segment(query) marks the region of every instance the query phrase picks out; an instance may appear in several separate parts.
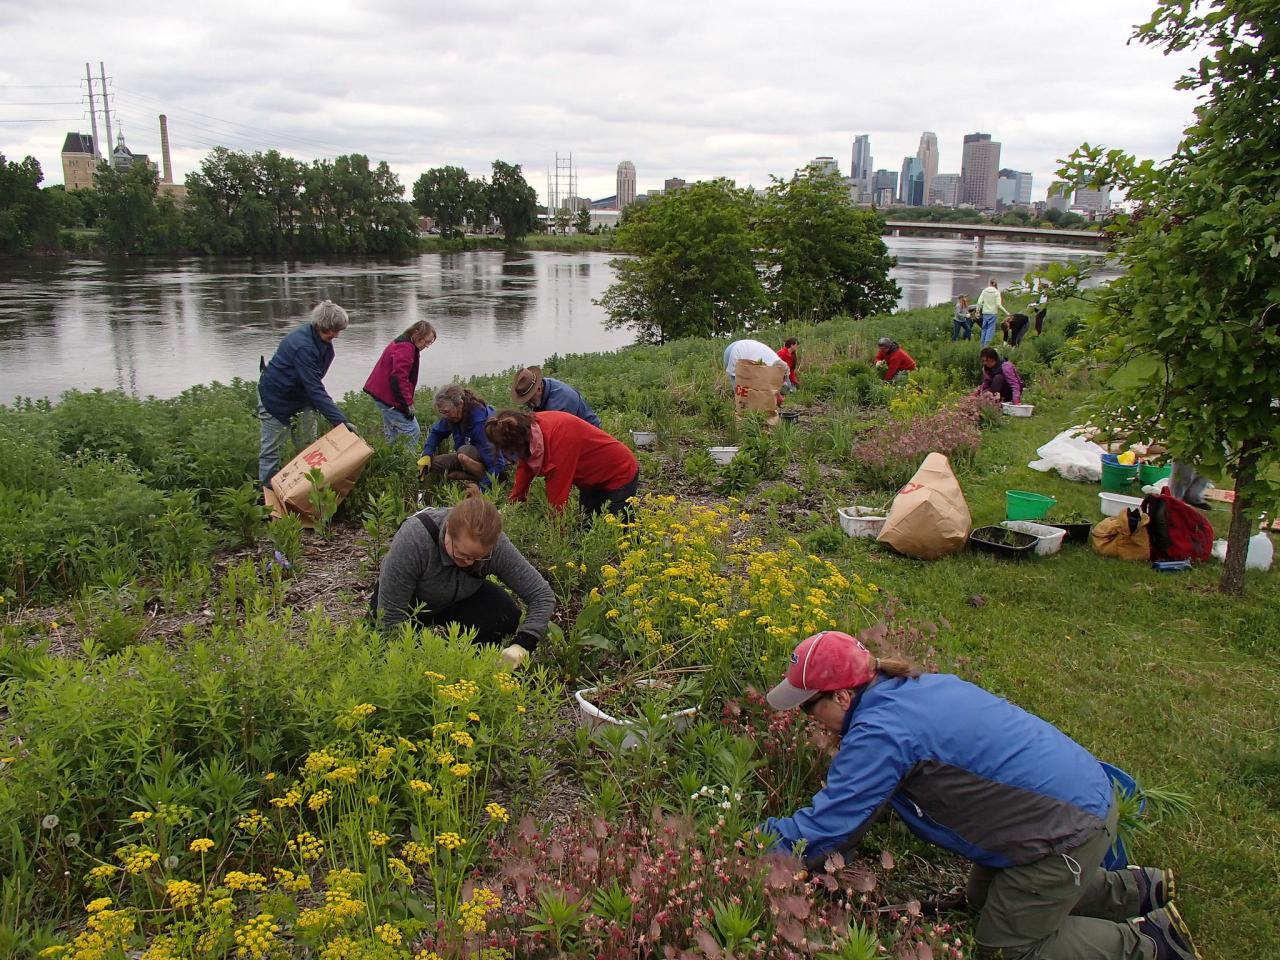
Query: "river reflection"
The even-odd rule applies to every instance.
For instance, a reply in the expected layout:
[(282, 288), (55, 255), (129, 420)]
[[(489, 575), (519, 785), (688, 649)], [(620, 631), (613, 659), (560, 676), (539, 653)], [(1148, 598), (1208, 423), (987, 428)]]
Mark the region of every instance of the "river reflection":
[[(614, 279), (610, 253), (480, 252), (422, 255), (401, 261), (273, 262), (230, 260), (129, 261), (43, 260), (0, 262), (0, 404), (22, 396), (57, 396), (66, 389), (116, 388), (137, 395), (173, 396), (195, 383), (257, 377), (259, 355), (270, 355), (279, 340), (318, 299), (329, 298), (349, 308), (353, 324), (335, 343), (337, 357), (325, 383), (335, 396), (360, 387), (384, 345), (420, 316), (430, 319), (439, 329), (439, 341), (423, 355), (422, 384), (432, 384), (540, 361), (554, 353), (609, 351), (632, 342), (629, 332), (604, 329), (604, 311), (595, 303)], [(991, 275), (1005, 285), (1040, 263), (1095, 255), (1071, 248), (987, 241), (980, 253), (972, 240), (886, 237), (900, 264), (892, 273), (902, 287), (901, 307), (914, 307), (947, 300), (957, 293), (976, 293)]]

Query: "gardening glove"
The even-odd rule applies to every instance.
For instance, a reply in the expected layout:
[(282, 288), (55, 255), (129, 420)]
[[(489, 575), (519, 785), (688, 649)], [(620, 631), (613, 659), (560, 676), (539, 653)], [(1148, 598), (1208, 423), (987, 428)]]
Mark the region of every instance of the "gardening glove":
[(345, 421), (345, 425), (349, 431), (357, 436), (360, 436), (359, 431), (353, 423), (349, 421)]
[(523, 665), (529, 656), (529, 651), (524, 647), (517, 643), (513, 643), (502, 649), (501, 654), (502, 666), (508, 670), (513, 670)]
[(431, 466), (432, 458), (430, 455), (423, 455), (417, 461), (417, 465), (419, 469), (419, 478), (420, 482), (425, 482)]

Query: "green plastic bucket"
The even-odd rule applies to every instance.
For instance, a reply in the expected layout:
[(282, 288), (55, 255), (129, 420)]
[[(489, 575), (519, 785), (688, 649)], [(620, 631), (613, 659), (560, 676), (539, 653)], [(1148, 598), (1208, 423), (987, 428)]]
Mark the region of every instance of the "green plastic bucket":
[(1138, 469), (1137, 465), (1124, 465), (1108, 463), (1104, 461), (1102, 465), (1101, 487), (1105, 491), (1124, 493), (1129, 490), (1137, 475)]
[(1035, 520), (1043, 518), (1057, 502), (1055, 498), (1025, 491), (1009, 490), (1006, 494), (1006, 504), (1007, 520)]
[(1138, 475), (1138, 481), (1142, 486), (1153, 484), (1171, 475), (1171, 465), (1161, 465), (1143, 464), (1139, 466)]

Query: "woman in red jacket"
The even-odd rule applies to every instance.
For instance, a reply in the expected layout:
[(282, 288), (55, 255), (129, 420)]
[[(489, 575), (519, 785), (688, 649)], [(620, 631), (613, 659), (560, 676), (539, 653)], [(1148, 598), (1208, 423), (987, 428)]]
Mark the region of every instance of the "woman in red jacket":
[(485, 431), (491, 443), (508, 459), (518, 459), (514, 485), (509, 498), (512, 503), (525, 501), (533, 478), (545, 476), (547, 501), (558, 511), (563, 509), (569, 498), (571, 487), (578, 487), (582, 508), (589, 516), (607, 507), (612, 514), (626, 510), (628, 499), (636, 495), (638, 483), (638, 461), (629, 448), (605, 432), (570, 413), (558, 411), (531, 412), (505, 409), (486, 422)]
[(875, 362), (878, 367), (882, 367), (884, 371), (883, 377), (885, 381), (899, 384), (905, 381), (909, 372), (915, 370), (917, 365), (913, 358), (892, 339), (886, 337), (880, 339), (877, 344), (878, 351), (875, 357)]
[(431, 323), (421, 319), (413, 324), (384, 349), (364, 387), (364, 392), (370, 395), (381, 413), (384, 433), (389, 444), (400, 437), (409, 437), (414, 448), (419, 445), (421, 432), (413, 407), (419, 371), (420, 352), (435, 343), (437, 334)]

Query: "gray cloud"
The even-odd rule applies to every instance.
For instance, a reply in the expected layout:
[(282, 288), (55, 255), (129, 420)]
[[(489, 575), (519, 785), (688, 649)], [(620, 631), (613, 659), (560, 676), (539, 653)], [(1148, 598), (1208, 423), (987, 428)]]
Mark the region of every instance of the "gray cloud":
[(713, 4), (537, 2), (412, 3), (402, 0), (146, 5), (129, 0), (110, 6), (67, 0), (53, 17), (24, 4), (0, 3), (0, 27), (9, 42), (0, 73), (0, 119), (60, 117), (59, 123), (0, 124), (0, 148), (8, 157), (37, 156), (50, 183), (61, 180), (59, 150), (66, 131), (89, 127), (83, 106), (18, 107), (10, 102), (81, 100), (84, 59), (107, 62), (117, 116), (133, 149), (158, 154), (157, 113), (168, 113), (177, 173), (192, 171), (213, 144), (254, 151), (272, 146), (304, 159), (355, 150), (390, 162), (407, 187), (427, 167), (451, 162), (483, 175), (495, 157), (521, 164), (540, 192), (556, 153), (574, 153), (584, 196), (610, 195), (618, 160), (635, 162), (642, 191), (673, 175), (693, 180), (723, 175), (758, 186), (826, 153), (847, 172), (853, 135), (870, 133), (877, 166), (896, 170), (926, 128), (939, 133), (942, 172), (958, 171), (963, 133), (982, 129), (1003, 143), (1002, 165), (1032, 171), (1041, 197), (1057, 161), (1083, 141), (1124, 147), (1145, 156), (1167, 157), (1191, 114), (1192, 98), (1171, 88), (1184, 64), (1125, 41), (1150, 11), (1150, 0), (1051, 0), (1019, 5), (983, 0), (961, 5), (940, 0), (901, 5), (796, 0), (787, 5), (743, 0)]

